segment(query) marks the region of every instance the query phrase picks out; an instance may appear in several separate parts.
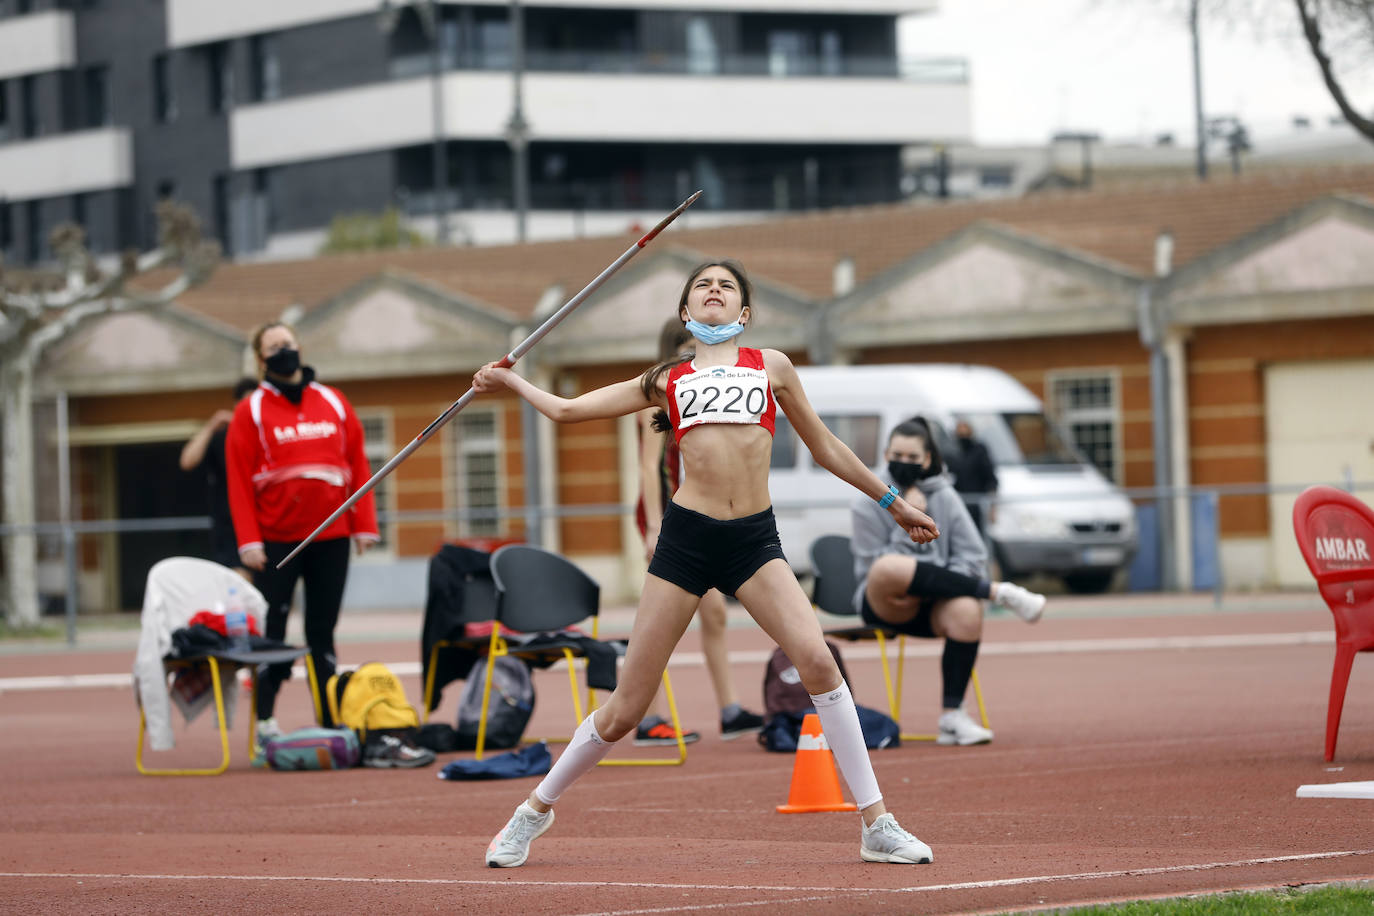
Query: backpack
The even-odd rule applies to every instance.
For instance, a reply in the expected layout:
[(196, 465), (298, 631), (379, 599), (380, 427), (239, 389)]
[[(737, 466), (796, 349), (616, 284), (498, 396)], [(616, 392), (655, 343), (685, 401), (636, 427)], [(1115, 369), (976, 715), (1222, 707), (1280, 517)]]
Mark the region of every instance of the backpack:
[[(814, 711), (813, 703), (796, 670), (781, 648), (777, 648), (770, 657), (765, 673), (763, 688), (765, 708), (765, 724), (758, 736), (759, 744), (769, 751), (789, 752), (796, 751), (804, 715)], [(900, 746), (900, 727), (889, 715), (856, 704), (866, 746), (870, 749)], [(827, 639), (827, 644), (846, 684), (850, 678), (837, 645)]]
[(400, 680), (384, 664), (374, 662), (361, 665), (357, 670), (340, 672), (330, 677), (327, 683), (326, 694), (331, 716), (337, 727), (353, 729), (365, 743), (369, 731), (388, 731), (413, 735), (419, 731), (419, 717), (414, 707), (408, 703)]
[(301, 729), (269, 739), (264, 743), (264, 754), (269, 767), (278, 770), (323, 770), (351, 768), (361, 761), (361, 747), (356, 733), (347, 728), (329, 729), (312, 727)]
[[(484, 747), (499, 749), (515, 747), (520, 741), (534, 709), (535, 695), (529, 668), (525, 662), (508, 655), (501, 655), (494, 659), (491, 691)], [(459, 704), (457, 723), (457, 743), (460, 750), (475, 749), (480, 722), (485, 681), (485, 667), (474, 666), (465, 682)]]
[[(807, 690), (801, 683), (798, 673), (781, 648), (776, 648), (770, 658), (765, 671), (763, 690), (766, 719), (780, 713), (796, 713), (812, 709), (813, 705)], [(845, 683), (849, 682), (848, 674), (838, 648), (833, 642), (827, 640), (826, 644), (835, 660)]]

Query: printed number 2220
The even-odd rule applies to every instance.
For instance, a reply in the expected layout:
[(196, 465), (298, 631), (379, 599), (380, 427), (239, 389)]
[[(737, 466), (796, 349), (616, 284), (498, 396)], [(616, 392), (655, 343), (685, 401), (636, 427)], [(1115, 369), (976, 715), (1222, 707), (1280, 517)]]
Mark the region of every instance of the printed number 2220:
[[(766, 406), (766, 396), (762, 388), (755, 387), (748, 389), (747, 396), (743, 387), (732, 385), (722, 389), (717, 386), (703, 386), (700, 390), (688, 389), (682, 392), (685, 402), (681, 413), (682, 419), (689, 419), (707, 413), (721, 413), (738, 414), (744, 412), (751, 414), (761, 414)], [(741, 400), (745, 402), (743, 412), (738, 406)], [(756, 407), (754, 402), (757, 397), (758, 403)], [(724, 403), (717, 405), (724, 398)], [(698, 408), (698, 401), (702, 402)]]

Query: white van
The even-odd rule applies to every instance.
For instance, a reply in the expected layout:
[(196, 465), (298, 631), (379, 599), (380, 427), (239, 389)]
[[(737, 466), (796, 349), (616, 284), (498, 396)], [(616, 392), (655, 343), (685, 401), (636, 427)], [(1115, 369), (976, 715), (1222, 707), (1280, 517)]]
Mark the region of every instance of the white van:
[[(1116, 485), (1107, 480), (1046, 417), (1041, 402), (1010, 375), (992, 367), (948, 364), (797, 367), (808, 398), (824, 422), (874, 470), (886, 465), (883, 456), (889, 432), (899, 423), (919, 414), (930, 423), (942, 452), (948, 452), (956, 418), (966, 419), (992, 456), (999, 482), (995, 518), (988, 532), (1004, 578), (1043, 573), (1059, 576), (1072, 591), (1099, 592), (1109, 587), (1117, 571), (1129, 564), (1137, 549), (1137, 529), (1133, 504)], [(784, 552), (796, 572), (809, 572), (809, 546), (819, 535), (850, 532), (849, 504), (856, 494), (852, 487), (812, 463), (811, 456), (779, 410), (770, 475), (770, 489)]]

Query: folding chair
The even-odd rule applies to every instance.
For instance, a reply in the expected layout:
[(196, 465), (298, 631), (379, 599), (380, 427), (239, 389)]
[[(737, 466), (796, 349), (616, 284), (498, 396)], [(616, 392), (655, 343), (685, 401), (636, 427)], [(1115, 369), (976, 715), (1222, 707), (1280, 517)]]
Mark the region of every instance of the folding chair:
[(1329, 694), (1325, 743), (1325, 761), (1333, 761), (1345, 695), (1355, 654), (1374, 650), (1374, 521), (1374, 510), (1347, 492), (1330, 486), (1312, 486), (1298, 496), (1293, 509), (1293, 526), (1300, 551), (1333, 615), (1336, 634), (1336, 651)]
[[(290, 662), (305, 655), (313, 695), (317, 696), (314, 671), (306, 647), (250, 651), (223, 649), (190, 656), (172, 656), (172, 633), (185, 625), (197, 611), (212, 609), (217, 602), (229, 602), (231, 588), (260, 631), (267, 605), (260, 592), (231, 570), (210, 561), (187, 557), (174, 557), (157, 562), (149, 571), (146, 582), (139, 644), (133, 669), (140, 714), (136, 769), (143, 775), (217, 775), (229, 768), (230, 756), (228, 726), (237, 702), (237, 668), (249, 667), (253, 703), (256, 699), (258, 665)], [(180, 670), (202, 665), (208, 667), (222, 752), (218, 766), (195, 768), (153, 768), (143, 765), (144, 740), (152, 718), (151, 741), (154, 750), (169, 750), (173, 744), (168, 676)], [(252, 756), (254, 736), (251, 713), (248, 746)]]
[(424, 722), (441, 701), (442, 688), (449, 682), (467, 678), (489, 646), (488, 635), (467, 636), (467, 624), (490, 623), (495, 627), (496, 592), (490, 565), (491, 553), (453, 544), (446, 544), (430, 559), (421, 654), (424, 689), (422, 703)]
[[(824, 535), (812, 543), (810, 553), (814, 579), (813, 602), (818, 608), (834, 616), (859, 617), (853, 606), (853, 598), (858, 586), (854, 571), (854, 560), (849, 536)], [(873, 639), (877, 640), (884, 677), (890, 716), (900, 724), (906, 634), (891, 628), (858, 625), (824, 630), (825, 635), (852, 641)], [(976, 668), (971, 679), (982, 725), (990, 728)], [(888, 641), (897, 638), (896, 683), (894, 688), (888, 651)], [(902, 740), (927, 741), (937, 740), (936, 734), (913, 734), (901, 733)]]
[[(506, 654), (546, 665), (561, 659), (567, 663), (575, 720), (579, 725), (584, 717), (578, 689), (575, 658), (587, 658), (586, 642), (569, 634), (567, 629), (590, 618), (592, 622), (591, 639), (606, 646), (611, 644), (599, 639), (599, 585), (574, 564), (553, 552), (525, 545), (512, 544), (501, 547), (491, 557), (491, 568), (496, 590), (496, 624), (491, 631), (487, 657), (482, 711), (479, 723), (476, 756), (480, 760), (484, 749), (494, 658)], [(663, 684), (677, 738), (678, 757), (670, 758), (603, 760), (600, 765), (627, 766), (680, 765), (687, 755), (669, 675), (665, 669)], [(537, 640), (523, 642), (500, 635), (503, 627), (523, 635), (541, 634)], [(596, 710), (595, 696), (590, 683), (587, 687), (587, 712)]]

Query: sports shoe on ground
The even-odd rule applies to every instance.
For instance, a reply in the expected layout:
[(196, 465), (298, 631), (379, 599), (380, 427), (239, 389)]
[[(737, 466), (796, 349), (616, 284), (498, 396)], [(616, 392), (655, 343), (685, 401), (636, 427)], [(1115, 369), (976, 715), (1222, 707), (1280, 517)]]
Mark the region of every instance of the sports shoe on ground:
[[(672, 725), (659, 717), (655, 716), (642, 722), (638, 728), (633, 742), (635, 746), (658, 746), (675, 745), (677, 741), (676, 732)], [(685, 731), (682, 735), (683, 742), (689, 744), (698, 741), (700, 737), (699, 733), (695, 731)]]
[(393, 734), (379, 733), (369, 736), (363, 755), (362, 766), (377, 768), (410, 768), (428, 765), (436, 760), (434, 752), (428, 749), (414, 746)]
[(930, 864), (933, 860), (933, 853), (929, 846), (918, 839), (901, 827), (891, 813), (884, 813), (877, 818), (871, 826), (863, 826), (861, 830), (861, 857), (864, 861), (899, 864)]
[(952, 745), (965, 746), (989, 743), (993, 738), (993, 732), (974, 721), (963, 709), (945, 710), (939, 718), (937, 744), (942, 745)]
[(998, 587), (996, 603), (1012, 611), (1029, 623), (1034, 623), (1041, 618), (1047, 600), (1044, 595), (1033, 592), (1009, 582), (1001, 582)]
[(554, 810), (539, 814), (526, 802), (521, 802), (506, 825), (489, 844), (485, 860), (488, 867), (518, 867), (527, 860), (531, 843), (549, 829), (554, 821)]
[(729, 741), (746, 734), (756, 733), (762, 730), (764, 723), (763, 718), (747, 710), (742, 709), (728, 720), (722, 720), (721, 731), (722, 740)]
[(260, 719), (255, 723), (253, 750), (251, 765), (255, 767), (265, 767), (267, 763), (265, 752), (265, 744), (272, 738), (285, 734), (274, 717), (266, 719)]

